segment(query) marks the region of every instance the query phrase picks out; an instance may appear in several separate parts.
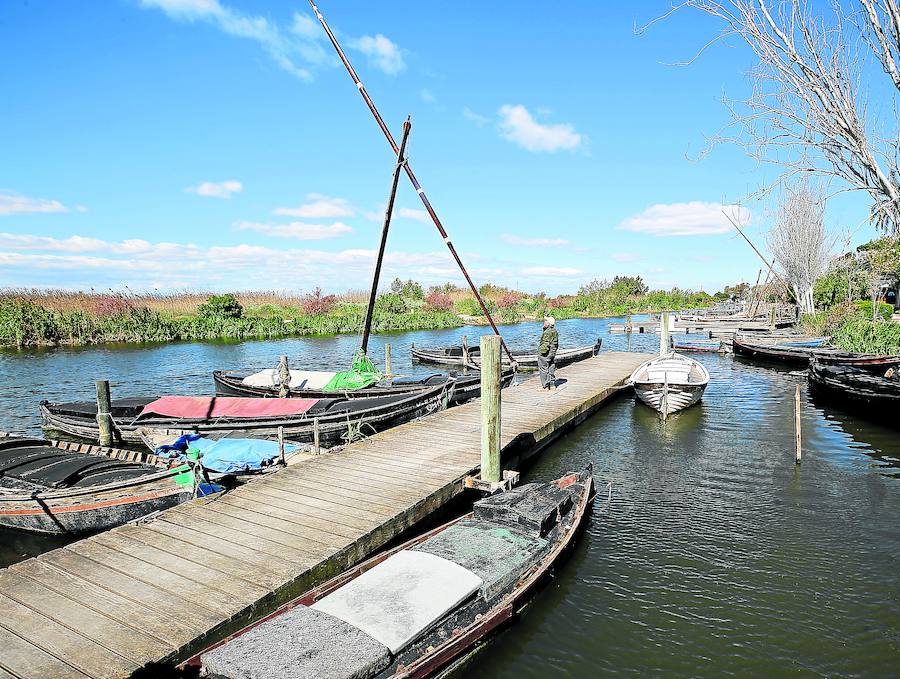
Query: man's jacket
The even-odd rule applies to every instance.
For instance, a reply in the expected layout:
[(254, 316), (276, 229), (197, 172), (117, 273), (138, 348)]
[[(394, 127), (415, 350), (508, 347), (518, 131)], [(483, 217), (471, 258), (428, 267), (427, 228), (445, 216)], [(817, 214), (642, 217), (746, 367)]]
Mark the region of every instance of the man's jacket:
[(558, 333), (554, 325), (543, 330), (540, 341), (539, 349), (539, 353), (541, 356), (545, 356), (551, 359), (555, 358), (558, 348)]

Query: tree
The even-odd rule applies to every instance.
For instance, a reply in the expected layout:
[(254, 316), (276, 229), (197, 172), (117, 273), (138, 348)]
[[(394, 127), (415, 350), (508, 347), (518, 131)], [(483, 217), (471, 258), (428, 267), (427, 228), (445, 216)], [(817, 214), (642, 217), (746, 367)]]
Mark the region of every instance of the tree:
[[(725, 100), (732, 115), (734, 132), (717, 135), (712, 142), (737, 142), (755, 159), (783, 167), (782, 181), (812, 174), (841, 182), (845, 191), (866, 191), (871, 198), (870, 219), (883, 230), (900, 234), (900, 121), (890, 106), (900, 88), (898, 65), (900, 46), (900, 4), (895, 0), (820, 0), (683, 0), (660, 19), (684, 8), (695, 9), (722, 21), (721, 31), (701, 48), (695, 59), (712, 44), (736, 35), (752, 49), (758, 64), (749, 72), (753, 92), (743, 101)], [(868, 104), (869, 93), (888, 102), (884, 116)], [(877, 78), (867, 66), (875, 59), (889, 79)], [(760, 189), (756, 196), (768, 194), (778, 183)]]
[(784, 278), (790, 285), (795, 299), (804, 314), (814, 314), (813, 288), (816, 282), (826, 271), (829, 265), (831, 244), (824, 226), (825, 199), (820, 189), (812, 187), (807, 181), (803, 181), (785, 190), (780, 201), (775, 224), (767, 235), (768, 246)]

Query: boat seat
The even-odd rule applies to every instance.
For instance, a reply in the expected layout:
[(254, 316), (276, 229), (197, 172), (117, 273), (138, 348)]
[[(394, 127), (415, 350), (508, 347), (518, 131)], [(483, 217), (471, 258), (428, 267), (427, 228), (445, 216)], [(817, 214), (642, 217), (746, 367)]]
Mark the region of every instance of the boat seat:
[(0, 475), (11, 475), (22, 467), (26, 468), (34, 462), (46, 460), (63, 459), (72, 454), (51, 447), (41, 446), (28, 446), (30, 447), (0, 451)]
[(24, 480), (33, 480), (55, 488), (68, 486), (80, 478), (109, 471), (123, 471), (127, 467), (131, 468), (144, 469), (145, 465), (131, 463), (84, 455), (70, 454), (64, 458), (55, 460), (49, 460), (41, 465), (37, 460), (31, 469), (20, 469), (16, 475)]

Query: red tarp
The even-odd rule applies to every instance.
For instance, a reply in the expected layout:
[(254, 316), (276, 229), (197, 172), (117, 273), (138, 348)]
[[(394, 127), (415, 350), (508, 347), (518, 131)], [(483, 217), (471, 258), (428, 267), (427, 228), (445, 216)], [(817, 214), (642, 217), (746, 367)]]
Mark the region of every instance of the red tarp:
[(165, 396), (145, 405), (139, 417), (151, 414), (190, 419), (215, 419), (224, 417), (239, 418), (252, 418), (297, 415), (307, 412), (320, 399), (278, 398), (204, 397), (172, 396)]

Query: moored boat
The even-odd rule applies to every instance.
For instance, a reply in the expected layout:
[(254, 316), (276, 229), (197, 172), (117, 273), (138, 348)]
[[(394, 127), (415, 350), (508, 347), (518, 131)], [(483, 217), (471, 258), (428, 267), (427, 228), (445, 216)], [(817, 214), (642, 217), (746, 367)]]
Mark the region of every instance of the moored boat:
[(735, 354), (741, 356), (753, 359), (799, 366), (807, 366), (813, 354), (824, 350), (816, 346), (806, 346), (794, 344), (788, 344), (787, 340), (781, 339), (777, 342), (751, 341), (735, 336), (733, 340), (733, 349)]
[[(467, 347), (460, 345), (449, 347), (423, 348), (412, 345), (411, 352), (413, 360), (426, 363), (476, 368), (480, 367), (480, 347)], [(602, 339), (598, 338), (594, 344), (568, 349), (561, 349), (556, 353), (555, 366), (560, 367), (593, 357), (599, 353), (602, 343)], [(538, 370), (538, 354), (534, 352), (512, 350), (518, 369), (531, 370)], [(511, 365), (509, 358), (504, 351), (501, 357), (503, 367), (507, 367)]]
[(193, 667), (200, 665), (205, 676), (225, 678), (266, 676), (327, 677), (334, 679), (371, 679), (375, 677), (428, 677), (445, 670), (480, 646), (521, 611), (542, 582), (569, 551), (589, 515), (594, 490), (591, 468), (565, 476), (548, 484), (531, 484), (476, 502), (473, 512), (367, 561), (293, 600), (265, 619), (252, 624), (185, 663)]
[(710, 379), (709, 371), (699, 361), (671, 352), (643, 362), (631, 375), (630, 382), (633, 386), (637, 398), (660, 413), (664, 419), (669, 415), (691, 406), (700, 401)]
[[(386, 429), (446, 408), (453, 393), (453, 384), (443, 384), (414, 392), (362, 398), (291, 399), (168, 396), (160, 397), (140, 397), (112, 400), (111, 411), (115, 434), (122, 442), (141, 443), (143, 429), (166, 429), (172, 434), (198, 433), (213, 438), (229, 435), (235, 436), (275, 438), (280, 428), (287, 439), (300, 443), (313, 442), (317, 430), (321, 446), (328, 446)], [(44, 429), (95, 442), (99, 436), (95, 402), (51, 403), (43, 400), (40, 409)]]
[(896, 426), (898, 409), (900, 405), (900, 368), (892, 367), (884, 371), (874, 372), (871, 368), (867, 369), (848, 365), (839, 365), (823, 363), (818, 357), (813, 357), (808, 372), (808, 378), (811, 391), (837, 404), (878, 416), (887, 415), (884, 422)]
[(717, 339), (705, 339), (675, 338), (673, 337), (671, 343), (672, 350), (681, 351), (704, 352), (721, 352), (723, 349), (723, 344), (721, 340)]
[(893, 367), (900, 367), (900, 355), (883, 355), (864, 353), (857, 353), (837, 351), (816, 352), (816, 360), (821, 365), (828, 365), (852, 367), (865, 369), (873, 371), (883, 371)]
[(105, 530), (190, 500), (194, 492), (194, 474), (186, 464), (167, 469), (144, 463), (72, 451), (68, 446), (44, 440), (6, 436), (0, 438), (0, 526), (42, 533), (79, 533)]

